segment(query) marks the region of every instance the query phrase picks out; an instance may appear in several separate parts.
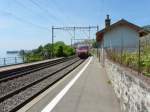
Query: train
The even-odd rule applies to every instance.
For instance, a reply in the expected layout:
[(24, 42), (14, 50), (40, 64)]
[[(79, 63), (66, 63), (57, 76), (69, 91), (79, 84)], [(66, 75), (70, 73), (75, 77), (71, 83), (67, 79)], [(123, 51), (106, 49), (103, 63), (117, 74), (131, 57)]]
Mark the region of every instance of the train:
[(87, 45), (79, 45), (76, 49), (76, 53), (78, 57), (83, 59), (84, 58), (88, 58), (90, 54), (89, 51), (89, 46)]

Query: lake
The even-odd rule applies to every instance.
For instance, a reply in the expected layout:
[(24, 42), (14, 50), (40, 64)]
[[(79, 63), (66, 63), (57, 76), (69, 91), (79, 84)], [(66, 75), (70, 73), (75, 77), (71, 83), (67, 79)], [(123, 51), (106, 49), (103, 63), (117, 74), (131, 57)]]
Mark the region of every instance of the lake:
[(0, 66), (3, 66), (15, 64), (22, 63), (23, 61), (19, 54), (20, 53), (6, 53), (6, 51), (1, 51), (0, 54)]

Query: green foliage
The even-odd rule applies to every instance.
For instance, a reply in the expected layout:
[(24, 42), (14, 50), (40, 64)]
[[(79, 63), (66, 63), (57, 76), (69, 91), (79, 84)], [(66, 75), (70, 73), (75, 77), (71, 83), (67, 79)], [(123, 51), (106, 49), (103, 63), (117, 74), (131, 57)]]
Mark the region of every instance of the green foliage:
[(95, 39), (92, 43), (92, 47), (95, 48), (97, 48), (97, 44)]
[(44, 50), (45, 54), (44, 57), (47, 59), (51, 57), (52, 45), (49, 43), (44, 46)]
[(59, 57), (64, 56), (64, 50), (63, 46), (58, 46), (58, 48), (55, 55), (57, 56), (55, 57)]
[[(25, 61), (28, 62), (38, 61), (51, 58), (52, 52), (52, 44), (49, 43), (43, 46), (40, 46), (36, 49), (32, 50), (31, 52), (25, 53)], [(70, 56), (75, 54), (75, 49), (65, 44), (64, 42), (59, 41), (55, 43), (54, 42), (53, 48), (54, 46), (54, 56), (57, 57), (65, 57)]]
[(41, 55), (33, 53), (26, 53), (25, 56), (25, 62), (28, 62), (26, 63), (31, 62), (39, 61), (43, 60), (43, 57)]
[(148, 74), (150, 74), (150, 46), (148, 47), (144, 47), (144, 49), (142, 53), (141, 64), (142, 69), (143, 73), (147, 75)]
[(112, 84), (111, 80), (108, 80), (107, 83), (111, 85)]
[(72, 48), (68, 46), (65, 46), (64, 49), (65, 49), (64, 52), (64, 56), (70, 56), (75, 54), (75, 49)]
[(143, 26), (144, 29), (150, 31), (150, 25), (145, 25), (147, 26)]
[(123, 52), (122, 56), (121, 57), (121, 53), (116, 52), (112, 51), (108, 51), (109, 58), (110, 58), (115, 61), (120, 63), (120, 59), (121, 60), (123, 61), (121, 63), (133, 69), (138, 70), (140, 65), (140, 72), (141, 72), (146, 76), (150, 76), (150, 46), (143, 46), (141, 52), (140, 59), (140, 63), (139, 60), (139, 53), (137, 52)]
[(54, 46), (54, 55), (57, 57), (65, 57), (70, 56), (75, 54), (75, 49), (67, 45), (66, 45), (62, 42), (56, 42)]

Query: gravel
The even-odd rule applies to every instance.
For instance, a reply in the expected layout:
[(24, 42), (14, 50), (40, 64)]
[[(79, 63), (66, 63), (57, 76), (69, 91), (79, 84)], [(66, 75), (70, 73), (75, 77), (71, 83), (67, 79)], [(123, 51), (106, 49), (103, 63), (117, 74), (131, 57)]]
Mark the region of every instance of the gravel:
[[(11, 80), (11, 84), (9, 84), (10, 82), (8, 84), (13, 87), (11, 87), (11, 91), (12, 89), (13, 88), (17, 89), (15, 87), (19, 86), (19, 87), (26, 85), (27, 82), (28, 84), (30, 80), (31, 81), (30, 77), (31, 78), (33, 78), (32, 80), (34, 80), (42, 76), (46, 76), (44, 75), (47, 74), (52, 73), (52, 71), (55, 71), (60, 69), (61, 68), (70, 64), (73, 62), (77, 62), (76, 63), (71, 65), (65, 69), (61, 70), (63, 71), (58, 72), (54, 75), (51, 75), (53, 76), (47, 78), (39, 83), (35, 84), (35, 85), (28, 88), (22, 91), (8, 99), (7, 99), (4, 101), (0, 103), (0, 112), (8, 112), (21, 104), (33, 96), (40, 92), (40, 91), (54, 83), (54, 82), (64, 76), (64, 74), (68, 73), (68, 71), (72, 70), (74, 68), (82, 62), (80, 59), (80, 61), (76, 61), (79, 59), (76, 59), (60, 64), (54, 67), (54, 66), (50, 68), (48, 68), (42, 71), (36, 72), (38, 73), (33, 73), (29, 75), (23, 77), (29, 77), (27, 78), (23, 78), (21, 77), (17, 79), (13, 80), (13, 83)], [(24, 83), (23, 84), (20, 82), (24, 81)], [(18, 83), (18, 81), (21, 85), (21, 86)], [(31, 75), (35, 74), (34, 75), (34, 76)], [(8, 87), (7, 87), (8, 89), (10, 88)], [(69, 64), (67, 63), (69, 62)], [(53, 70), (54, 69), (56, 70)], [(17, 83), (17, 86), (16, 85)]]
[(16, 78), (12, 80), (8, 80), (10, 81), (0, 83), (0, 98), (13, 92), (32, 83), (49, 75), (55, 72), (56, 71), (57, 71), (65, 66), (69, 65), (69, 64), (78, 60), (77, 58), (57, 65), (47, 68), (40, 70), (39, 71), (28, 74), (21, 77)]

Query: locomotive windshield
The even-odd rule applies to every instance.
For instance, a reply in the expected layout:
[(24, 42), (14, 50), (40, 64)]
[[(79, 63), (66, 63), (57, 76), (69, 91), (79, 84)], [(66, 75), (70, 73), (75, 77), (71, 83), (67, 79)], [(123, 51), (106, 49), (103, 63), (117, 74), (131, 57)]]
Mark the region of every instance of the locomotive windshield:
[(81, 46), (77, 49), (81, 50), (84, 49), (88, 49), (88, 46)]

